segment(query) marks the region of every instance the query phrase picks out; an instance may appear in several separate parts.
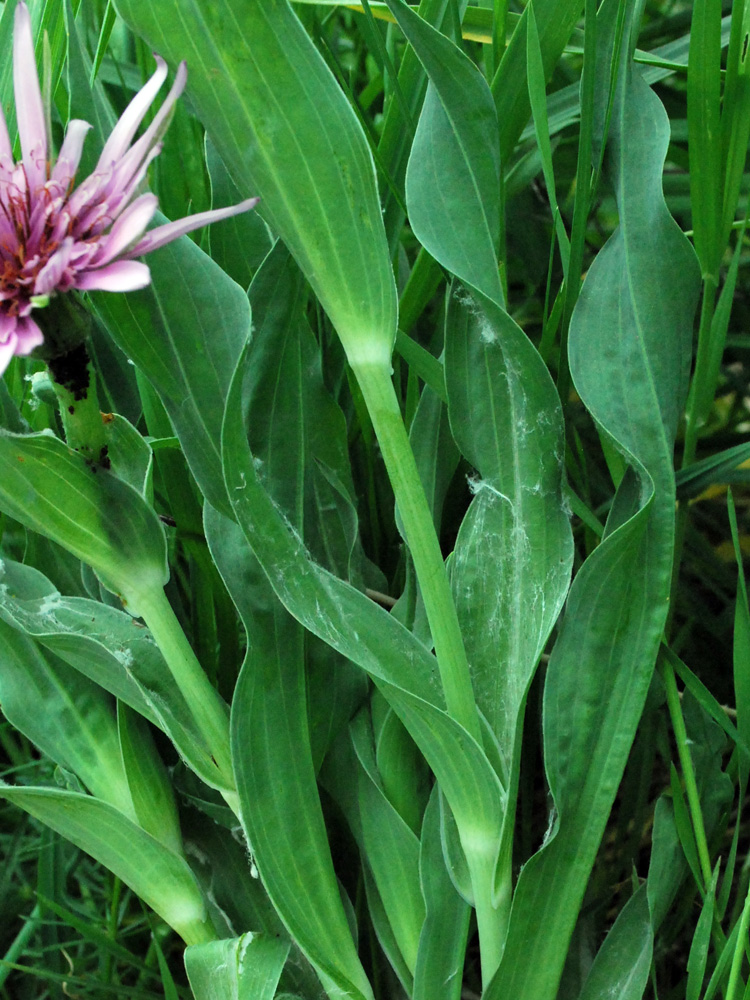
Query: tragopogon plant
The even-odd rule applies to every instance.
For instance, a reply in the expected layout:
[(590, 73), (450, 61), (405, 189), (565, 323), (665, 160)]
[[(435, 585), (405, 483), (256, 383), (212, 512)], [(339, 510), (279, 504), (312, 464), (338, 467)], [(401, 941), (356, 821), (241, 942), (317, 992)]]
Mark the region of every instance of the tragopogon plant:
[[(721, 4), (570, 0), (334, 4), (328, 0), (82, 0), (64, 5), (8, 0), (0, 9), (0, 41), (14, 70), (0, 75), (0, 698), (3, 771), (0, 841), (11, 845), (5, 886), (18, 886), (18, 924), (0, 967), (0, 994), (33, 972), (81, 993), (299, 1000), (579, 1000), (747, 996), (748, 887), (746, 798), (750, 744), (750, 618), (741, 561), (747, 533), (746, 333), (730, 307), (743, 282), (745, 160), (750, 114), (745, 96), (747, 17), (739, 0), (725, 22)], [(37, 899), (24, 911), (30, 857), (42, 844)], [(171, 65), (176, 80), (160, 109), (151, 109)], [(695, 358), (692, 326), (703, 283)]]

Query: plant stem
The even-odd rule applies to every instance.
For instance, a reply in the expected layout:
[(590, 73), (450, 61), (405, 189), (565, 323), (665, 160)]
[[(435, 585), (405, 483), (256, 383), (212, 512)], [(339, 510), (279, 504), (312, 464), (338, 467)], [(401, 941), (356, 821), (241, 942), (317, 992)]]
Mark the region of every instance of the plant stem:
[[(448, 713), (482, 745), (481, 733), (466, 654), (444, 561), (410, 443), (404, 425), (388, 369), (381, 362), (356, 365), (354, 370), (378, 440), (395, 497), (419, 583), (431, 631)], [(510, 872), (504, 884), (508, 895), (497, 908), (493, 902), (494, 873), (498, 845), (491, 835), (485, 843), (475, 843), (476, 837), (462, 829), (461, 816), (455, 815), (470, 872), (480, 943), (482, 981), (486, 987), (499, 966), (505, 942), (510, 905)]]
[(24, 921), (23, 925), (3, 956), (3, 963), (0, 967), (0, 990), (4, 987), (6, 980), (15, 971), (13, 965), (22, 955), (37, 932), (42, 921), (42, 908), (38, 902)]
[(747, 942), (748, 930), (750, 926), (750, 888), (748, 891), (740, 920), (740, 924), (726, 992), (726, 1000), (739, 1000), (738, 987), (741, 988), (741, 980), (740, 975)]
[(481, 976), (483, 988), (487, 989), (500, 964), (506, 940), (512, 897), (512, 878), (509, 864), (502, 880), (502, 896), (497, 906), (494, 901), (494, 891), (496, 846), (493, 842), (486, 853), (476, 850), (467, 853), (473, 893), (480, 947)]
[(432, 635), (448, 713), (468, 731), (481, 745), (481, 735), (467, 658), (442, 554), (409, 440), (404, 425), (389, 372), (380, 362), (359, 364), (354, 368), (382, 453), (403, 524), (407, 541), (417, 575)]
[(228, 708), (208, 679), (186, 637), (163, 590), (155, 590), (138, 596), (138, 610), (149, 628), (192, 715), (204, 738), (223, 783), (232, 789), (234, 785), (230, 749)]
[(666, 691), (668, 706), (675, 736), (678, 753), (685, 783), (686, 792), (700, 863), (704, 891), (711, 885), (712, 869), (695, 774), (689, 748), (689, 744), (673, 668), (667, 657), (662, 654), (659, 660), (659, 668)]

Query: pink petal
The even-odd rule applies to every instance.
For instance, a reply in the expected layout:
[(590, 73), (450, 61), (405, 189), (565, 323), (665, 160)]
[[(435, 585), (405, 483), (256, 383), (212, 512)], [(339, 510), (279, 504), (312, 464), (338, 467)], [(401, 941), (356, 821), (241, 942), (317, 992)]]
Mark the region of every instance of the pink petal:
[(5, 342), (0, 341), (0, 376), (5, 371), (14, 355), (17, 341), (15, 333), (11, 333)]
[(151, 220), (158, 206), (158, 198), (152, 194), (144, 194), (133, 202), (120, 216), (113, 226), (108, 236), (101, 238), (103, 245), (101, 254), (94, 259), (94, 266), (100, 266), (108, 263), (130, 246), (143, 234), (148, 224)]
[(31, 20), (25, 3), (21, 2), (16, 6), (14, 28), (14, 51), (13, 60), (16, 113), (24, 164), (32, 193), (46, 181), (47, 144), (45, 115), (36, 67)]
[(0, 310), (0, 346), (6, 344), (10, 338), (14, 336), (17, 323), (17, 318), (14, 316), (10, 316)]
[(114, 262), (104, 267), (83, 272), (76, 277), (75, 287), (82, 290), (97, 290), (121, 292), (136, 290), (146, 287), (150, 282), (150, 272), (148, 266), (139, 262), (127, 260)]
[(51, 173), (51, 179), (59, 184), (66, 191), (77, 171), (82, 153), (85, 138), (87, 133), (92, 126), (87, 122), (80, 120), (72, 120), (68, 125), (63, 143), (59, 153), (57, 161)]
[(162, 225), (152, 230), (128, 253), (128, 257), (140, 256), (159, 248), (179, 237), (202, 226), (223, 220), (254, 208), (258, 203), (260, 199), (256, 197), (244, 201), (235, 206), (203, 212), (180, 220)]
[(15, 350), (15, 353), (19, 355), (28, 355), (36, 347), (41, 345), (44, 341), (44, 337), (41, 330), (34, 320), (27, 317), (22, 319), (18, 320), (15, 333), (17, 342)]
[(157, 143), (148, 153), (138, 171), (126, 184), (124, 189), (120, 183), (121, 192), (112, 196), (112, 209), (114, 215), (118, 214), (129, 201), (133, 195), (140, 187), (146, 176), (151, 162), (158, 156), (162, 149), (162, 143)]
[(4, 159), (10, 163), (12, 160), (12, 149), (9, 137), (6, 120), (0, 104), (0, 161)]
[(179, 64), (173, 85), (159, 110), (146, 131), (124, 155), (116, 169), (117, 186), (121, 190), (141, 166), (144, 158), (153, 145), (157, 143), (166, 129), (167, 118), (177, 100), (184, 89), (187, 78), (187, 69), (184, 61)]
[(63, 242), (60, 248), (52, 255), (36, 277), (34, 288), (34, 295), (47, 295), (54, 291), (58, 286), (65, 270), (69, 265), (74, 242), (72, 238), (68, 237)]
[(102, 191), (111, 178), (111, 167), (108, 171), (94, 172), (87, 177), (75, 188), (68, 201), (68, 210), (73, 218), (80, 219), (82, 211), (93, 202), (103, 197)]
[(95, 173), (105, 169), (121, 158), (128, 148), (136, 131), (156, 96), (167, 75), (167, 64), (161, 57), (155, 56), (157, 68), (154, 74), (134, 97), (119, 119), (105, 145), (97, 165)]

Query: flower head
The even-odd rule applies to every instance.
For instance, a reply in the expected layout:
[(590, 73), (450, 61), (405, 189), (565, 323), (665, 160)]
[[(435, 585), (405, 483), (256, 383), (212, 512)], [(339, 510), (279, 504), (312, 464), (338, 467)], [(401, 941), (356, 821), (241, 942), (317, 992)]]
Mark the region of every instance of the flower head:
[(75, 178), (89, 124), (80, 120), (70, 121), (55, 164), (51, 164), (42, 98), (35, 63), (31, 21), (26, 4), (20, 1), (15, 10), (13, 63), (16, 112), (22, 156), (21, 162), (14, 163), (7, 126), (0, 107), (0, 375), (15, 354), (26, 355), (44, 342), (44, 335), (31, 313), (55, 294), (78, 290), (128, 291), (145, 287), (151, 280), (147, 265), (135, 259), (196, 228), (253, 208), (259, 200), (254, 198), (228, 208), (205, 212), (144, 232), (158, 207), (156, 195), (141, 192), (149, 164), (161, 150), (161, 138), (171, 109), (184, 88), (187, 74), (182, 62), (168, 96), (143, 135), (134, 142), (134, 136), (167, 76), (167, 64), (156, 55), (157, 71), (131, 101), (108, 138), (93, 173), (75, 187)]

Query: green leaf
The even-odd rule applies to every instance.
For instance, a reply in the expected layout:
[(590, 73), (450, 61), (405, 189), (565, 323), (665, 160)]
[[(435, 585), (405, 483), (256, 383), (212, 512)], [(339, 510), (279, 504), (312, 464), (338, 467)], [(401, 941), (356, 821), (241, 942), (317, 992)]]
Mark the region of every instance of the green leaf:
[[(233, 763), (242, 821), (265, 888), (290, 934), (322, 976), (343, 993), (352, 990), (357, 997), (371, 997), (371, 989), (357, 956), (335, 875), (317, 787), (311, 743), (306, 686), (306, 642), (303, 628), (278, 601), (238, 526), (207, 505), (205, 513), (206, 533), (214, 560), (240, 613), (248, 638), (248, 650), (235, 691), (232, 710)], [(304, 530), (307, 496), (306, 481), (313, 455), (320, 451), (335, 461), (346, 436), (336, 433), (336, 421), (343, 418), (314, 375), (319, 356), (304, 319), (301, 275), (281, 243), (262, 265), (251, 287), (256, 328), (248, 349), (250, 360), (248, 423), (257, 452), (253, 461), (278, 509), (283, 511), (296, 532)], [(329, 681), (328, 698), (337, 700)]]
[(376, 743), (376, 756), (377, 768), (384, 791), (389, 801), (415, 834), (419, 834), (425, 808), (430, 791), (430, 775), (422, 756), (397, 715), (389, 708), (377, 734)]
[(137, 822), (146, 831), (176, 854), (182, 854), (182, 840), (174, 790), (167, 770), (159, 755), (149, 727), (145, 720), (120, 702), (117, 708), (117, 720), (122, 764), (124, 768)]
[(718, 866), (712, 882), (706, 893), (691, 945), (687, 965), (688, 977), (686, 987), (685, 1000), (699, 1000), (702, 990), (705, 975), (714, 919), (716, 886), (718, 875)]
[(533, 4), (529, 4), (527, 14), (527, 65), (528, 87), (536, 138), (540, 156), (547, 194), (549, 201), (562, 262), (564, 275), (567, 281), (570, 253), (570, 242), (558, 206), (547, 115), (545, 77), (539, 38)]
[(409, 432), (410, 443), (436, 528), (439, 532), (442, 521), (443, 508), (449, 486), (459, 464), (460, 456), (451, 433), (448, 409), (444, 404), (448, 402), (426, 386), (421, 395)]
[(58, 832), (118, 876), (190, 945), (213, 939), (215, 935), (208, 921), (204, 900), (194, 876), (185, 860), (169, 850), (112, 806), (95, 798), (77, 793), (46, 788), (13, 787), (0, 782), (0, 794)]
[(382, 899), (380, 895), (371, 869), (365, 864), (363, 868), (363, 879), (366, 896), (368, 915), (379, 944), (381, 948), (407, 995), (411, 995), (413, 987), (413, 976), (402, 954)]
[(187, 974), (196, 1000), (272, 1000), (289, 950), (289, 943), (261, 933), (250, 932), (232, 939), (193, 945), (186, 949), (184, 958)]
[[(475, 496), (461, 525), (451, 563), (451, 583), (472, 674), (476, 701), (494, 734), (502, 761), (500, 772), (509, 791), (509, 810), (505, 819), (505, 858), (510, 861), (520, 760), (522, 721), (529, 684), (568, 590), (573, 558), (572, 533), (562, 494), (563, 421), (558, 396), (544, 363), (526, 336), (501, 307), (477, 293), (472, 299), (461, 289), (450, 298), (446, 318), (446, 380), (451, 424), (456, 442), (478, 474), (470, 484)], [(499, 878), (507, 880), (507, 863)]]
[(114, 414), (108, 426), (108, 456), (111, 462), (111, 469), (114, 474), (142, 494), (149, 503), (153, 504), (152, 473), (153, 456), (149, 444), (130, 422), (118, 414)]
[[(527, 80), (526, 17), (525, 13), (518, 22), (492, 82), (492, 92), (495, 100), (500, 128), (500, 150), (501, 162), (507, 162), (529, 117), (530, 111)], [(545, 76), (549, 79), (580, 16), (583, 6), (583, 0), (534, 0), (534, 10)]]
[(0, 508), (21, 523), (56, 542), (92, 567), (107, 588), (121, 595), (135, 614), (142, 594), (163, 587), (168, 577), (164, 532), (157, 516), (135, 489), (103, 470), (98, 473), (61, 441), (46, 433), (18, 435), (0, 431)]
[(545, 761), (558, 816), (553, 835), (522, 871), (515, 894), (507, 943), (500, 969), (485, 999), (545, 1000), (554, 997), (577, 914), (647, 694), (668, 608), (674, 532), (673, 441), (685, 397), (699, 271), (694, 253), (667, 210), (660, 182), (669, 136), (666, 114), (637, 71), (626, 63), (621, 69), (610, 138), (609, 163), (620, 216), (619, 228), (594, 261), (582, 289), (570, 329), (570, 369), (578, 392), (594, 419), (612, 436), (631, 466), (618, 491), (603, 541), (584, 564), (572, 586), (562, 627), (548, 666), (544, 706)]
[[(212, 224), (208, 232), (211, 257), (243, 288), (248, 288), (253, 275), (273, 245), (273, 236), (258, 211), (251, 211)], [(212, 209), (236, 204), (242, 200), (242, 195), (232, 180), (213, 142), (207, 136), (206, 143), (206, 161), (211, 185)]]
[(641, 1000), (648, 982), (653, 950), (653, 935), (647, 898), (646, 886), (642, 885), (628, 901), (620, 913), (597, 954), (582, 991), (579, 1000), (601, 1000), (604, 996), (610, 1000)]
[(20, 434), (27, 433), (29, 429), (28, 425), (22, 416), (9, 390), (5, 380), (0, 380), (0, 425), (5, 429), (14, 433)]
[[(733, 650), (733, 666), (735, 697), (735, 703), (737, 707), (737, 732), (746, 749), (750, 744), (750, 705), (747, 701), (750, 697), (750, 611), (743, 559), (733, 497), (730, 489), (728, 496), (729, 515), (734, 549), (738, 570), (737, 594), (735, 608)], [(750, 762), (746, 751), (743, 757), (741, 772), (747, 779)]]
[(656, 931), (666, 917), (688, 872), (688, 868), (676, 828), (673, 800), (668, 793), (661, 795), (657, 801), (654, 816), (651, 857), (649, 861), (647, 884), (649, 906), (651, 913), (652, 925)]
[[(544, 363), (526, 336), (502, 308), (482, 296), (468, 300), (460, 290), (451, 297), (446, 322), (446, 366), (451, 426), (461, 451), (479, 474), (471, 484), (475, 497), (460, 530), (452, 562), (452, 584), (473, 671), (474, 686), (479, 705), (508, 755), (512, 749), (517, 716), (533, 671), (564, 600), (572, 564), (572, 535), (562, 493), (563, 426), (558, 396)], [(498, 661), (505, 665), (503, 672), (496, 669)]]
[(32, 637), (71, 666), (138, 712), (169, 735), (181, 755), (204, 780), (214, 785), (216, 769), (205, 744), (162, 656), (149, 631), (137, 624), (131, 616), (96, 601), (73, 597), (62, 597), (43, 575), (30, 567), (5, 559), (0, 576), (0, 617), (12, 627)]
[(675, 828), (685, 857), (695, 882), (698, 887), (702, 886), (701, 868), (691, 819), (684, 793), (676, 768), (671, 763), (670, 770), (670, 779)]
[(719, 246), (719, 254), (727, 243), (736, 211), (744, 169), (746, 151), (750, 134), (750, 61), (748, 57), (748, 32), (750, 28), (750, 10), (746, 4), (737, 3), (732, 6), (731, 30), (726, 61), (726, 73), (723, 100), (721, 126), (721, 143), (723, 178), (722, 227)]
[(497, 252), (500, 228), (500, 165), (497, 118), (490, 90), (478, 69), (457, 46), (420, 17), (401, 0), (388, 0), (388, 5), (419, 58), (431, 82), (414, 139), (406, 179), (406, 195), (411, 227), (427, 251), (450, 271), (497, 302), (504, 301), (498, 270)]
[(747, 478), (748, 472), (740, 467), (750, 459), (750, 444), (744, 443), (718, 452), (678, 471), (676, 477), (678, 496), (681, 500), (693, 498), (714, 484), (734, 482), (736, 477), (740, 482)]
[(226, 496), (222, 485), (219, 444), (221, 421), (230, 377), (250, 327), (250, 310), (245, 293), (221, 269), (186, 236), (148, 256), (152, 284), (142, 291), (123, 295), (99, 294), (92, 296), (98, 313), (116, 343), (153, 384), (164, 404), (192, 472), (204, 496), (217, 508), (227, 510)]
[(161, 979), (161, 983), (164, 994), (164, 1000), (178, 1000), (178, 995), (172, 974), (165, 958), (163, 950), (155, 934), (153, 940)]
[[(371, 990), (356, 954), (340, 898), (318, 796), (310, 746), (304, 688), (304, 633), (298, 623), (279, 606), (269, 613), (252, 615), (250, 647), (236, 687), (232, 711), (232, 737), (234, 770), (240, 804), (240, 814), (266, 890), (290, 933), (311, 961), (343, 991), (351, 990), (356, 997), (371, 997)], [(215, 524), (211, 532), (215, 551), (218, 533)], [(226, 573), (226, 557), (218, 563)], [(227, 532), (235, 527), (225, 520)], [(235, 589), (227, 577), (230, 593)], [(224, 544), (232, 538), (227, 533)]]
[(352, 108), (286, 0), (217, 0), (209, 5), (192, 0), (169, 0), (156, 6), (146, 0), (117, 0), (118, 10), (127, 23), (170, 61), (188, 60), (188, 92), (221, 157), (244, 196), (261, 195), (260, 212), (289, 247), (337, 329), (350, 359), (388, 363), (396, 330), (396, 294), (377, 193), (372, 155)]
[(223, 437), (226, 484), (238, 522), (282, 603), (305, 627), (369, 673), (399, 715), (436, 774), (455, 813), (465, 821), (464, 828), (472, 831), (474, 846), (490, 856), (497, 853), (503, 792), (492, 765), (474, 739), (445, 713), (434, 658), (415, 637), (369, 599), (310, 560), (297, 534), (289, 527), (262, 486), (251, 453), (247, 447), (242, 416), (243, 381), (248, 362), (247, 352), (238, 366), (227, 408)]
[(134, 954), (98, 926), (91, 920), (87, 919), (70, 909), (38, 893), (37, 895), (45, 910), (49, 910), (62, 921), (77, 932), (82, 939), (93, 944), (101, 954), (110, 955), (115, 959), (148, 975), (154, 975), (153, 970)]
[(459, 1000), (462, 988), (462, 977), (469, 927), (471, 908), (457, 893), (446, 871), (441, 840), (438, 794), (436, 789), (432, 795), (425, 812), (421, 835), (420, 874), (426, 910), (426, 915), (421, 934), (414, 978), (413, 1000)]
[(0, 622), (0, 701), (5, 717), (51, 759), (67, 770), (74, 772), (90, 791), (134, 819), (134, 809), (120, 754), (114, 708), (111, 698), (100, 688), (49, 652), (40, 650), (32, 640), (13, 629), (4, 622)]
[(692, 12), (687, 87), (688, 146), (690, 157), (690, 186), (694, 244), (704, 275), (710, 275), (718, 283), (718, 270), (725, 245), (721, 244), (723, 179), (721, 173), (721, 2), (716, 0), (696, 0)]
[(419, 879), (419, 841), (388, 800), (381, 786), (374, 751), (374, 735), (364, 710), (354, 719), (350, 730), (359, 765), (358, 796), (364, 855), (373, 875), (379, 895), (399, 949), (412, 976), (415, 969), (420, 935), (425, 914)]

